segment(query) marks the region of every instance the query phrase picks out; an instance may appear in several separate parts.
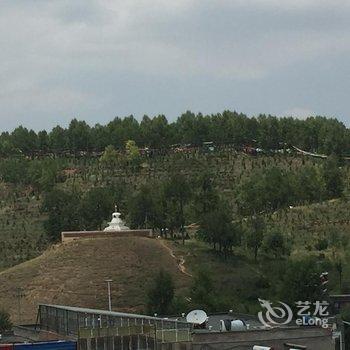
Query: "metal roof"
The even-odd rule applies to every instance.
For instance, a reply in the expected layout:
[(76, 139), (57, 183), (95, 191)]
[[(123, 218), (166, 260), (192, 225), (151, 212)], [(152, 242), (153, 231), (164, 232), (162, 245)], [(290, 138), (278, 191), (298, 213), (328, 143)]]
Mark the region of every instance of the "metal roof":
[(46, 304), (39, 304), (39, 306), (43, 306), (55, 308), (64, 310), (69, 311), (82, 313), (102, 315), (111, 316), (131, 318), (135, 318), (146, 319), (157, 321), (166, 321), (175, 322), (188, 323), (188, 322), (171, 318), (161, 318), (138, 314), (125, 313), (112, 311), (95, 309), (75, 307), (69, 306), (60, 305)]

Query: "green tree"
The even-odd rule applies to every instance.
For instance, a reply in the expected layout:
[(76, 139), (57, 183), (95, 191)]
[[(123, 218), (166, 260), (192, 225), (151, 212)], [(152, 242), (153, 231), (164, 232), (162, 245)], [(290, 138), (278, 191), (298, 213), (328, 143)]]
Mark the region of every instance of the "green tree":
[(199, 121), (195, 114), (190, 111), (187, 111), (179, 117), (176, 123), (176, 126), (178, 138), (178, 142), (184, 143), (188, 143), (197, 144), (204, 141), (199, 129), (200, 122)]
[(113, 208), (114, 204), (114, 196), (109, 188), (92, 188), (84, 195), (82, 199), (80, 204), (81, 220), (81, 225), (84, 229), (91, 230), (102, 229), (102, 225), (103, 221), (108, 219)]
[(233, 246), (239, 245), (240, 240), (241, 230), (239, 226), (233, 223), (228, 206), (224, 203), (220, 203), (216, 209), (212, 211), (207, 213), (207, 215), (203, 216), (200, 225), (200, 236), (205, 241), (213, 245), (214, 250), (218, 250), (219, 252), (224, 254), (225, 257), (227, 257), (228, 252), (232, 250)]
[(278, 230), (274, 229), (266, 234), (265, 238), (263, 243), (265, 251), (272, 254), (276, 259), (279, 258), (283, 257), (285, 255), (289, 254), (289, 248), (286, 241), (285, 235)]
[(334, 260), (338, 251), (343, 248), (345, 250), (348, 244), (348, 239), (347, 235), (343, 233), (338, 231), (336, 228), (332, 227), (329, 230), (328, 235), (328, 239), (329, 247), (330, 247), (332, 251), (332, 256)]
[(38, 140), (38, 148), (42, 151), (47, 151), (49, 146), (49, 140), (48, 133), (44, 130), (40, 131), (39, 131), (37, 136)]
[(257, 261), (258, 253), (258, 252), (261, 247), (263, 243), (265, 227), (265, 223), (263, 219), (261, 217), (257, 216), (253, 216), (250, 220), (249, 222), (247, 236), (247, 246), (253, 250), (254, 254), (254, 258), (255, 262)]
[(91, 147), (91, 129), (89, 125), (84, 121), (78, 121), (77, 119), (73, 119), (70, 123), (69, 127), (67, 131), (67, 136), (68, 144), (71, 150), (78, 151), (88, 151)]
[(49, 134), (49, 143), (50, 149), (54, 152), (60, 152), (64, 150), (68, 147), (69, 143), (68, 145), (67, 131), (61, 127), (59, 126), (55, 126)]
[(143, 145), (154, 148), (162, 148), (168, 146), (170, 142), (170, 128), (167, 120), (164, 115), (160, 115), (153, 118), (149, 118), (148, 116), (144, 116), (140, 124), (140, 131), (142, 139)]
[(28, 130), (28, 129), (22, 126), (19, 126), (12, 132), (11, 137), (12, 143), (14, 147), (18, 149), (22, 152), (26, 154), (30, 154), (35, 150), (37, 149), (37, 137), (36, 133), (32, 130)]
[(170, 180), (165, 184), (164, 189), (164, 194), (167, 201), (173, 202), (174, 206), (174, 211), (168, 213), (175, 219), (180, 230), (182, 238), (182, 243), (185, 244), (185, 228), (184, 230), (185, 222), (185, 206), (189, 201), (192, 195), (192, 191), (189, 183), (185, 177), (181, 173), (176, 175), (172, 176)]
[(100, 162), (102, 166), (106, 168), (111, 170), (112, 169), (116, 166), (117, 162), (117, 152), (114, 147), (113, 145), (108, 145), (105, 149), (101, 157), (100, 158)]
[(91, 145), (94, 149), (95, 150), (101, 151), (105, 149), (106, 149), (107, 146), (112, 144), (112, 143), (109, 132), (108, 127), (100, 124), (96, 124), (90, 131), (91, 139)]
[(275, 149), (279, 148), (279, 144), (281, 140), (279, 124), (279, 120), (276, 117), (263, 115), (259, 115), (258, 119), (259, 129), (259, 133), (258, 137), (262, 148), (269, 150), (270, 149)]
[(339, 156), (346, 154), (348, 148), (347, 146), (346, 133), (347, 129), (343, 123), (334, 118), (316, 117), (319, 127), (317, 131), (319, 143), (318, 146), (319, 152), (329, 154), (335, 154)]
[(34, 190), (39, 192), (43, 191), (48, 192), (52, 190), (56, 182), (58, 176), (59, 168), (59, 163), (54, 160), (45, 158), (47, 159), (41, 160), (32, 160), (28, 165), (28, 169), (29, 183), (33, 186)]
[(126, 157), (130, 164), (134, 166), (138, 166), (140, 161), (140, 152), (138, 147), (137, 146), (135, 141), (133, 140), (127, 140), (125, 144)]
[(240, 184), (238, 188), (236, 201), (242, 214), (253, 215), (265, 211), (273, 211), (295, 202), (295, 191), (293, 174), (281, 169), (277, 167), (269, 167), (269, 168), (255, 172), (249, 177), (243, 180)]
[(212, 274), (209, 270), (205, 268), (200, 268), (202, 269), (197, 270), (194, 276), (192, 284), (190, 291), (191, 305), (194, 308), (204, 309), (208, 311), (215, 311), (216, 305), (217, 296), (216, 291), (214, 280), (212, 278)]
[(335, 268), (338, 273), (339, 279), (339, 286), (341, 292), (342, 290), (342, 285), (343, 269), (343, 262), (340, 258), (336, 260), (334, 264)]
[(40, 190), (47, 192), (51, 191), (54, 187), (57, 181), (58, 176), (60, 171), (59, 162), (50, 160), (46, 160), (42, 162), (42, 167), (41, 176), (39, 180)]
[(153, 228), (151, 229), (160, 228), (158, 229), (164, 228), (164, 226), (161, 219), (164, 215), (162, 211), (162, 199), (159, 194), (159, 184), (148, 184), (146, 185), (142, 185), (138, 191), (132, 196), (130, 198), (128, 202), (128, 216), (130, 223), (132, 227), (145, 228)]
[(154, 279), (152, 284), (147, 293), (147, 309), (149, 314), (153, 314), (156, 313), (160, 315), (166, 315), (172, 313), (172, 306), (174, 298), (175, 292), (175, 288), (173, 280), (171, 274), (163, 270), (160, 270)]
[(323, 179), (324, 177), (326, 191), (328, 198), (332, 198), (341, 197), (344, 187), (342, 170), (339, 166), (339, 162), (338, 158), (334, 155), (328, 157), (323, 166)]
[(23, 157), (17, 157), (15, 158), (11, 158), (5, 159), (0, 162), (0, 174), (2, 178), (5, 182), (9, 182), (17, 185), (20, 184), (30, 184), (29, 169), (28, 165), (31, 162)]
[(79, 230), (81, 225), (80, 220), (81, 219), (79, 206), (80, 200), (78, 194), (74, 192), (68, 192), (58, 189), (54, 189), (45, 195), (41, 210), (48, 214), (48, 219), (44, 223), (45, 230), (50, 240), (54, 242), (58, 241), (60, 238), (61, 231), (68, 231)]
[(19, 151), (19, 150), (15, 148), (8, 133), (2, 133), (0, 137), (0, 156), (5, 157), (7, 157), (18, 153)]
[[(109, 143), (110, 144), (117, 148), (121, 148), (125, 145), (125, 141), (129, 139), (130, 139), (131, 136), (124, 135), (123, 122), (121, 118), (117, 117), (110, 122), (106, 126)], [(124, 138), (127, 137), (126, 139)]]
[(290, 259), (286, 265), (281, 276), (279, 276), (279, 294), (280, 300), (282, 300), (290, 305), (297, 301), (309, 301), (322, 300), (322, 288), (320, 282), (320, 273), (326, 271), (330, 265), (326, 262), (320, 263), (314, 258), (307, 258), (294, 261)]
[(3, 331), (9, 330), (12, 328), (12, 324), (11, 322), (9, 313), (4, 310), (1, 310), (0, 308), (0, 332), (5, 332)]
[(121, 120), (121, 139), (122, 143), (120, 144), (123, 144), (129, 140), (134, 140), (136, 144), (137, 143), (140, 142), (141, 137), (140, 128), (139, 122), (135, 119), (133, 115), (131, 115), (126, 117)]
[(214, 210), (218, 206), (219, 202), (219, 196), (218, 192), (215, 188), (213, 182), (211, 173), (206, 172), (199, 176), (198, 182), (197, 186), (199, 190), (195, 193), (194, 198), (194, 202), (197, 220), (201, 221), (203, 216), (205, 216), (210, 212)]
[(305, 166), (300, 169), (296, 174), (296, 195), (298, 202), (306, 202), (321, 201), (325, 196), (326, 191), (325, 187), (325, 183), (319, 168), (312, 166)]

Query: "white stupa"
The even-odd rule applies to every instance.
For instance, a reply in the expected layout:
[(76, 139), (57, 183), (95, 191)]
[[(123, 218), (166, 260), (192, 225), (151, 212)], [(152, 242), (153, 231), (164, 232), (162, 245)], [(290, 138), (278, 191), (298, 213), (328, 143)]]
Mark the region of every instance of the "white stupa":
[(112, 215), (112, 219), (111, 222), (109, 222), (107, 227), (103, 230), (106, 231), (121, 231), (130, 230), (129, 227), (125, 226), (124, 222), (120, 217), (121, 213), (118, 212), (117, 205), (115, 207), (115, 211)]

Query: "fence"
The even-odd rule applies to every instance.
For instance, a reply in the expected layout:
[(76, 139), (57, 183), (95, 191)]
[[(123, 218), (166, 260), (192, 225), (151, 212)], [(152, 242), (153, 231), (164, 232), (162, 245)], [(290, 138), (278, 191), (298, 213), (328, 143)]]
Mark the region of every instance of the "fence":
[(162, 343), (186, 342), (192, 340), (192, 331), (189, 329), (162, 329), (160, 330), (156, 330), (156, 335), (157, 342)]
[(192, 330), (192, 325), (186, 322), (170, 319), (166, 319), (142, 315), (114, 312), (102, 310), (89, 309), (55, 305), (47, 305), (39, 304), (38, 319), (39, 323), (42, 330), (52, 331), (61, 335), (78, 336), (79, 329), (88, 328), (93, 329), (118, 327), (143, 326), (147, 325), (155, 327), (158, 331), (163, 330), (182, 330), (188, 333)]
[(146, 325), (142, 326), (111, 327), (103, 328), (83, 328), (79, 330), (78, 349), (81, 350), (136, 350), (152, 350), (156, 349), (155, 330), (155, 326)]
[(155, 326), (149, 325), (142, 326), (111, 327), (103, 328), (83, 328), (79, 330), (78, 346), (79, 350), (146, 350), (162, 349), (163, 344), (186, 342), (191, 341), (191, 334), (190, 330), (169, 329), (163, 330), (157, 330)]

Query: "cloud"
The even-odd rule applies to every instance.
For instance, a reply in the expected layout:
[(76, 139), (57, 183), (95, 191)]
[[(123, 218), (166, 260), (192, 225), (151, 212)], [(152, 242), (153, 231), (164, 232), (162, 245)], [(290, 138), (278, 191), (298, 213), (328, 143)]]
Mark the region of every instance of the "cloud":
[[(0, 90), (0, 128), (7, 129), (22, 123), (36, 127), (50, 127), (55, 123), (65, 123), (76, 114), (93, 122), (110, 119), (116, 115), (133, 113), (137, 115), (165, 113), (173, 118), (187, 107), (212, 113), (227, 108), (241, 108), (243, 112), (253, 113), (289, 110), (291, 105), (299, 106), (308, 105), (311, 110), (339, 113), (344, 119), (348, 109), (347, 98), (327, 103), (327, 99), (320, 97), (327, 93), (331, 96), (332, 90), (325, 91), (330, 82), (330, 73), (338, 76), (339, 91), (348, 90), (348, 79), (341, 73), (349, 70), (350, 30), (349, 22), (350, 6), (349, 1), (303, 0), (237, 0), (233, 1), (189, 0), (74, 0), (30, 0), (24, 1), (6, 0), (0, 3), (0, 40), (2, 51), (0, 70), (1, 83)], [(295, 90), (309, 93), (312, 98), (306, 103), (303, 96)], [(338, 70), (330, 72), (330, 67)]]

